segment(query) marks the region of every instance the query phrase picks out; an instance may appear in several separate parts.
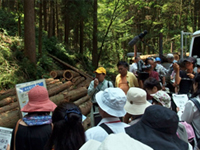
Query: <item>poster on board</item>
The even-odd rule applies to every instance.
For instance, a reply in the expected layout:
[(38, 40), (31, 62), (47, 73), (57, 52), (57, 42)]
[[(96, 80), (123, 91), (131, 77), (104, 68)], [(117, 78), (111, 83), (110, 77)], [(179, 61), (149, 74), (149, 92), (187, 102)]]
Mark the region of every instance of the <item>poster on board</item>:
[[(28, 98), (28, 93), (31, 89), (37, 85), (42, 86), (44, 86), (46, 89), (46, 84), (45, 79), (39, 79), (41, 80), (37, 80), (29, 82), (18, 84), (17, 83), (15, 87), (16, 87), (17, 98), (19, 103), (20, 109), (21, 111), (21, 107), (22, 109), (27, 103), (29, 99)], [(28, 113), (25, 113), (20, 111), (21, 113), (21, 117), (23, 117)]]
[(11, 140), (12, 134), (13, 129), (2, 127), (0, 127), (0, 150), (6, 150), (6, 149), (9, 143), (9, 146), (11, 144)]
[(175, 103), (178, 108), (179, 106), (179, 110), (177, 114), (178, 115), (180, 120), (181, 120), (181, 116), (185, 108), (185, 104), (186, 104), (188, 100), (188, 96), (185, 94), (173, 94), (172, 96)]

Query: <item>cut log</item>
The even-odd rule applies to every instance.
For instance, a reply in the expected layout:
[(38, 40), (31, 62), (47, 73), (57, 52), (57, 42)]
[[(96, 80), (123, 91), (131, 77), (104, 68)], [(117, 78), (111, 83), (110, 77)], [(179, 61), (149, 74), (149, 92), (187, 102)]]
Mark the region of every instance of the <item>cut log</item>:
[(55, 70), (50, 72), (50, 76), (55, 79), (55, 78), (62, 77), (64, 72), (64, 70)]
[(90, 98), (89, 94), (88, 96), (87, 94), (86, 96), (79, 99), (73, 102), (77, 105), (80, 105), (89, 100)]
[(6, 91), (1, 93), (0, 96), (0, 100), (2, 100), (7, 97), (16, 95), (16, 89), (14, 88), (15, 89), (10, 89)]
[(76, 86), (77, 88), (81, 87), (85, 87), (88, 88), (92, 80), (88, 78), (89, 79), (87, 79)]
[(0, 107), (2, 107), (6, 105), (7, 105), (12, 102), (16, 102), (17, 101), (17, 97), (15, 96), (10, 96), (0, 101)]
[(48, 90), (55, 87), (63, 84), (62, 82), (56, 82), (58, 83), (48, 85), (47, 88)]
[(81, 76), (78, 76), (76, 77), (71, 80), (73, 84), (74, 83), (79, 79), (82, 77)]
[(60, 82), (60, 80), (59, 79), (55, 79), (51, 81), (47, 84), (49, 85), (54, 84), (58, 82)]
[(64, 90), (68, 88), (73, 84), (71, 83), (73, 82), (70, 81), (66, 82), (63, 84), (53, 88), (52, 87), (49, 91), (48, 89), (49, 96), (53, 96)]
[(63, 93), (66, 100), (70, 102), (72, 102), (86, 95), (87, 95), (87, 89), (84, 87), (83, 87), (69, 91), (65, 93)]
[(19, 108), (9, 111), (5, 112), (6, 113), (1, 113), (0, 116), (0, 125), (1, 127), (14, 128), (15, 124), (16, 124), (20, 117), (19, 112)]
[(13, 102), (15, 103), (12, 103), (3, 107), (0, 108), (0, 114), (7, 111), (11, 110), (17, 107), (19, 107), (19, 103), (17, 102)]
[(61, 102), (65, 100), (64, 95), (62, 94), (57, 94), (57, 95), (50, 97), (50, 100), (56, 104), (57, 105)]
[(63, 77), (68, 80), (72, 80), (72, 78), (74, 78), (80, 75), (79, 73), (71, 70), (65, 70), (63, 74)]
[(74, 86), (76, 86), (85, 80), (84, 76), (83, 78), (82, 76), (81, 78), (77, 80), (74, 84)]
[(93, 79), (93, 77), (89, 75), (82, 71), (81, 71), (78, 69), (72, 66), (65, 62), (50, 54), (48, 54), (48, 55), (61, 64), (67, 67), (68, 68), (69, 68), (75, 71), (80, 73), (82, 75), (87, 78)]
[(92, 105), (92, 102), (89, 101), (83, 104), (84, 105), (79, 106), (81, 110), (82, 114), (86, 116), (90, 113)]
[(86, 79), (83, 77), (80, 78), (73, 84), (74, 85), (69, 88), (70, 91), (77, 87), (77, 85), (78, 85)]
[(84, 123), (82, 123), (85, 131), (91, 126), (91, 122), (90, 117), (88, 117), (82, 122)]
[(45, 79), (46, 85), (47, 85), (52, 81), (55, 79), (51, 78), (47, 78), (49, 79)]

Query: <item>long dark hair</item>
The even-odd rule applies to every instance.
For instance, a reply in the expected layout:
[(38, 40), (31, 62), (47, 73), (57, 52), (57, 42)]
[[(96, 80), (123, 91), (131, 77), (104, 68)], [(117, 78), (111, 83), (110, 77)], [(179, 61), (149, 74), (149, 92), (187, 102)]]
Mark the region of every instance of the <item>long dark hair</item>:
[(65, 150), (63, 149), (72, 150), (78, 150), (85, 142), (85, 138), (84, 129), (82, 125), (82, 115), (79, 107), (77, 106), (73, 103), (65, 102), (63, 102), (58, 105), (58, 106), (54, 111), (53, 115), (52, 116), (52, 121), (54, 125), (53, 128), (52, 134), (47, 144), (45, 149), (47, 150), (51, 150), (53, 148), (56, 150)]
[(194, 83), (197, 84), (198, 84), (196, 92), (195, 91), (192, 95), (192, 97), (195, 97), (199, 95), (200, 97), (200, 73), (198, 73), (194, 79)]

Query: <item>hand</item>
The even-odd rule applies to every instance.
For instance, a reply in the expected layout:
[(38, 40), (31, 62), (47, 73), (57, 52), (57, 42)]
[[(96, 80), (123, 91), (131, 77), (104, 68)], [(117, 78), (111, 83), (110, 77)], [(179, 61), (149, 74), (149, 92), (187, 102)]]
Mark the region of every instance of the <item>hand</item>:
[(165, 86), (162, 86), (162, 90), (165, 91)]
[(179, 107), (176, 107), (176, 111), (179, 112), (180, 111)]
[(8, 143), (7, 146), (6, 150), (10, 150), (10, 145)]
[(173, 66), (174, 71), (177, 73), (180, 69), (178, 64), (176, 63), (174, 63)]
[(187, 73), (187, 76), (189, 76), (189, 78), (193, 79), (194, 78), (194, 74), (190, 73)]
[(94, 81), (94, 88), (96, 88), (98, 86), (99, 82), (97, 78), (95, 78)]

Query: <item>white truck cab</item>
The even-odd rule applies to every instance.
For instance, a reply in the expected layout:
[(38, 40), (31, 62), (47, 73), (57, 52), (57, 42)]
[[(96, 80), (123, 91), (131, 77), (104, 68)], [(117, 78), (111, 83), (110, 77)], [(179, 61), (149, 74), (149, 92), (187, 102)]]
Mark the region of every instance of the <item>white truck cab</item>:
[(189, 56), (192, 57), (196, 57), (200, 59), (200, 30), (197, 31), (192, 34), (192, 37), (190, 45), (190, 49)]

